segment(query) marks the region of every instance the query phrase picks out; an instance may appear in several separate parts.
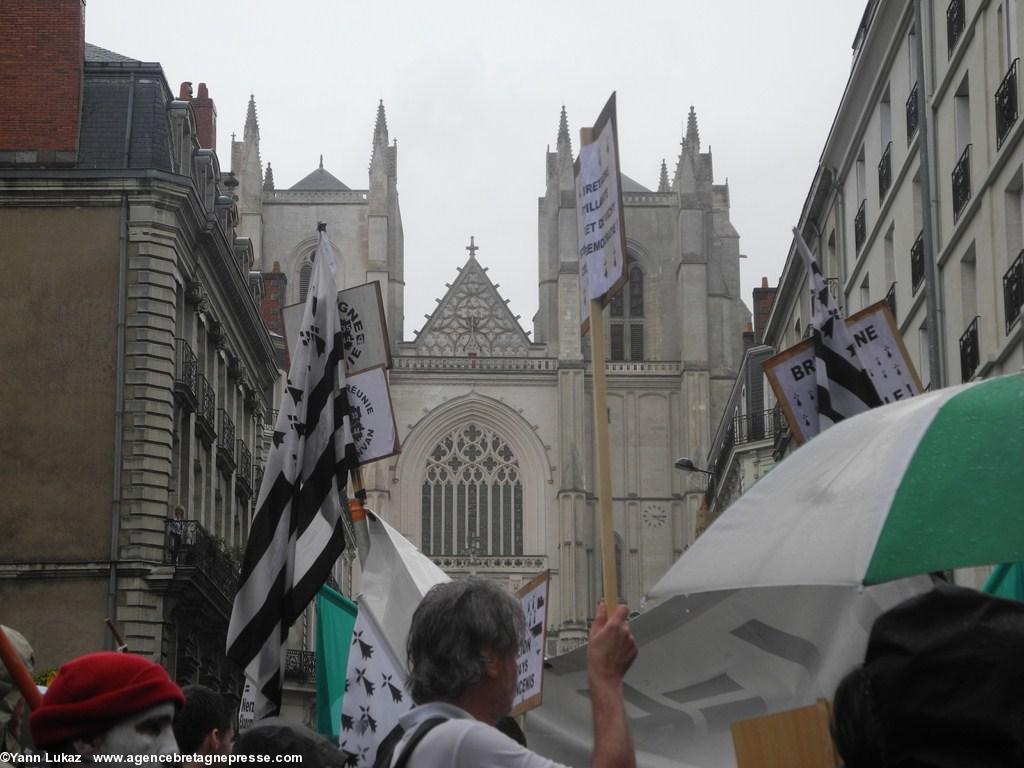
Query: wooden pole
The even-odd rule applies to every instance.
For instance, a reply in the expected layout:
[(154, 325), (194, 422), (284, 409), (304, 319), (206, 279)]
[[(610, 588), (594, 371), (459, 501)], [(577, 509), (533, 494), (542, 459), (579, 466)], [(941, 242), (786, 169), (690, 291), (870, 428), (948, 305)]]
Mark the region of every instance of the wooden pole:
[(18, 688), (30, 709), (34, 710), (41, 704), (42, 698), (26, 666), (4, 630), (0, 627), (0, 659), (6, 667), (12, 681)]
[(612, 507), (611, 469), (605, 363), (606, 358), (605, 332), (603, 320), (603, 308), (600, 300), (590, 300), (590, 326), (596, 460), (598, 511), (602, 560), (602, 571), (605, 602), (610, 613), (618, 603), (616, 564), (614, 554), (614, 527)]
[(115, 641), (116, 650), (123, 653), (128, 651), (128, 647), (110, 617), (106, 617), (105, 622)]
[[(595, 457), (595, 467), (598, 502), (598, 520), (601, 544), (603, 589), (605, 602), (610, 615), (618, 603), (616, 564), (614, 553), (614, 524), (612, 510), (611, 465), (608, 420), (606, 373), (605, 368), (606, 354), (605, 331), (603, 321), (603, 306), (600, 299), (590, 299), (589, 304), (589, 326), (590, 332), (594, 413)], [(593, 130), (589, 127), (580, 129), (581, 148), (593, 142)], [(584, 291), (586, 286), (581, 285), (579, 290)]]

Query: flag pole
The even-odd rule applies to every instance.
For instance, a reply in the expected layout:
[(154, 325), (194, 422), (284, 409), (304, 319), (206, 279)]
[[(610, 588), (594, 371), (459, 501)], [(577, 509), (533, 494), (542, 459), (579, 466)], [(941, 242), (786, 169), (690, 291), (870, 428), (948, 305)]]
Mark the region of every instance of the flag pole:
[(117, 652), (124, 653), (128, 651), (128, 647), (123, 638), (115, 626), (111, 618), (107, 617), (105, 622), (115, 641)]
[[(614, 554), (614, 526), (612, 506), (611, 470), (605, 362), (606, 358), (605, 331), (603, 321), (603, 305), (601, 299), (591, 299), (589, 305), (594, 417), (596, 474), (597, 478), (598, 514), (602, 561), (602, 575), (604, 599), (609, 613), (618, 605), (616, 564)], [(580, 128), (581, 147), (591, 144), (593, 140), (593, 128)]]
[(42, 702), (42, 698), (26, 666), (4, 630), (0, 627), (0, 659), (8, 670), (11, 680), (18, 688), (30, 709), (35, 710)]
[[(350, 476), (353, 493), (349, 496), (347, 508), (348, 516), (354, 535), (360, 565), (364, 565), (369, 549), (369, 538), (365, 507), (366, 493), (364, 489), (361, 468), (356, 467), (350, 470)], [(320, 220), (317, 225), (317, 232), (326, 237), (327, 223)]]

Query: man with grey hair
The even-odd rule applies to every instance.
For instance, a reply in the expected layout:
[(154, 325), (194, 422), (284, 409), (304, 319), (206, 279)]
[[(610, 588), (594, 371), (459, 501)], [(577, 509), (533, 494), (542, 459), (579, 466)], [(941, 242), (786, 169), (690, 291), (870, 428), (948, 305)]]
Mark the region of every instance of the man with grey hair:
[[(518, 601), (499, 586), (485, 579), (471, 578), (433, 586), (415, 611), (408, 638), (409, 686), (417, 707), (400, 719), (404, 734), (395, 747), (392, 758), (383, 764), (396, 768), (445, 765), (461, 768), (492, 766), (499, 768), (545, 768), (558, 765), (517, 744), (492, 726), (511, 710), (517, 683), (517, 652), (523, 633), (524, 618)], [(594, 728), (593, 766), (634, 767), (635, 757), (623, 699), (623, 677), (639, 652), (628, 626), (626, 605), (620, 605), (610, 616), (601, 602), (590, 632), (587, 655)]]

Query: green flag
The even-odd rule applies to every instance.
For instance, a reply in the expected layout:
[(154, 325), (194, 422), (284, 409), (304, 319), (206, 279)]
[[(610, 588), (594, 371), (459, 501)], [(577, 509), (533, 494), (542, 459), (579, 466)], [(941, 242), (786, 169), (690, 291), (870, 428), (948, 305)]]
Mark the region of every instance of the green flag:
[(357, 613), (357, 605), (325, 584), (318, 592), (316, 600), (317, 635), (316, 674), (317, 728), (319, 733), (337, 740), (340, 732), (340, 724), (348, 655)]
[(997, 565), (982, 588), (982, 591), (996, 596), (1018, 600), (1024, 600), (1024, 565), (1020, 562)]

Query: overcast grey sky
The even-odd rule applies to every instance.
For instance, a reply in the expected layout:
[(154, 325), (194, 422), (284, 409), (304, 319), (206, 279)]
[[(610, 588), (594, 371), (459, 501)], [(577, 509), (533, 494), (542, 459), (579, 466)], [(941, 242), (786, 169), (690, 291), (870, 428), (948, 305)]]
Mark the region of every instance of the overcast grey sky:
[(850, 71), (853, 41), (865, 0), (691, 0), (470, 2), (283, 0), (86, 0), (86, 41), (134, 58), (161, 63), (173, 91), (184, 80), (207, 83), (218, 110), (218, 153), (228, 169), (230, 133), (242, 133), (249, 94), (254, 92), (260, 121), (262, 160), (272, 164), (277, 188), (287, 188), (315, 168), (322, 152), (326, 168), (352, 188), (365, 188), (377, 100), (384, 99), (391, 137), (399, 144), (398, 180), (405, 236), (406, 290), (405, 338), (412, 337), (467, 257), (465, 247), (474, 234), (480, 260), (528, 331), (537, 307), (537, 198), (544, 193), (546, 147), (555, 144), (559, 112), (566, 105), (575, 151), (580, 126), (591, 124), (611, 92), (617, 91), (622, 171), (648, 188), (656, 188), (662, 158), (673, 173), (689, 105), (697, 111), (702, 149), (713, 148), (715, 183), (730, 183), (732, 222), (741, 236), (743, 300), (764, 274), (773, 285), (780, 274), (796, 222)]

